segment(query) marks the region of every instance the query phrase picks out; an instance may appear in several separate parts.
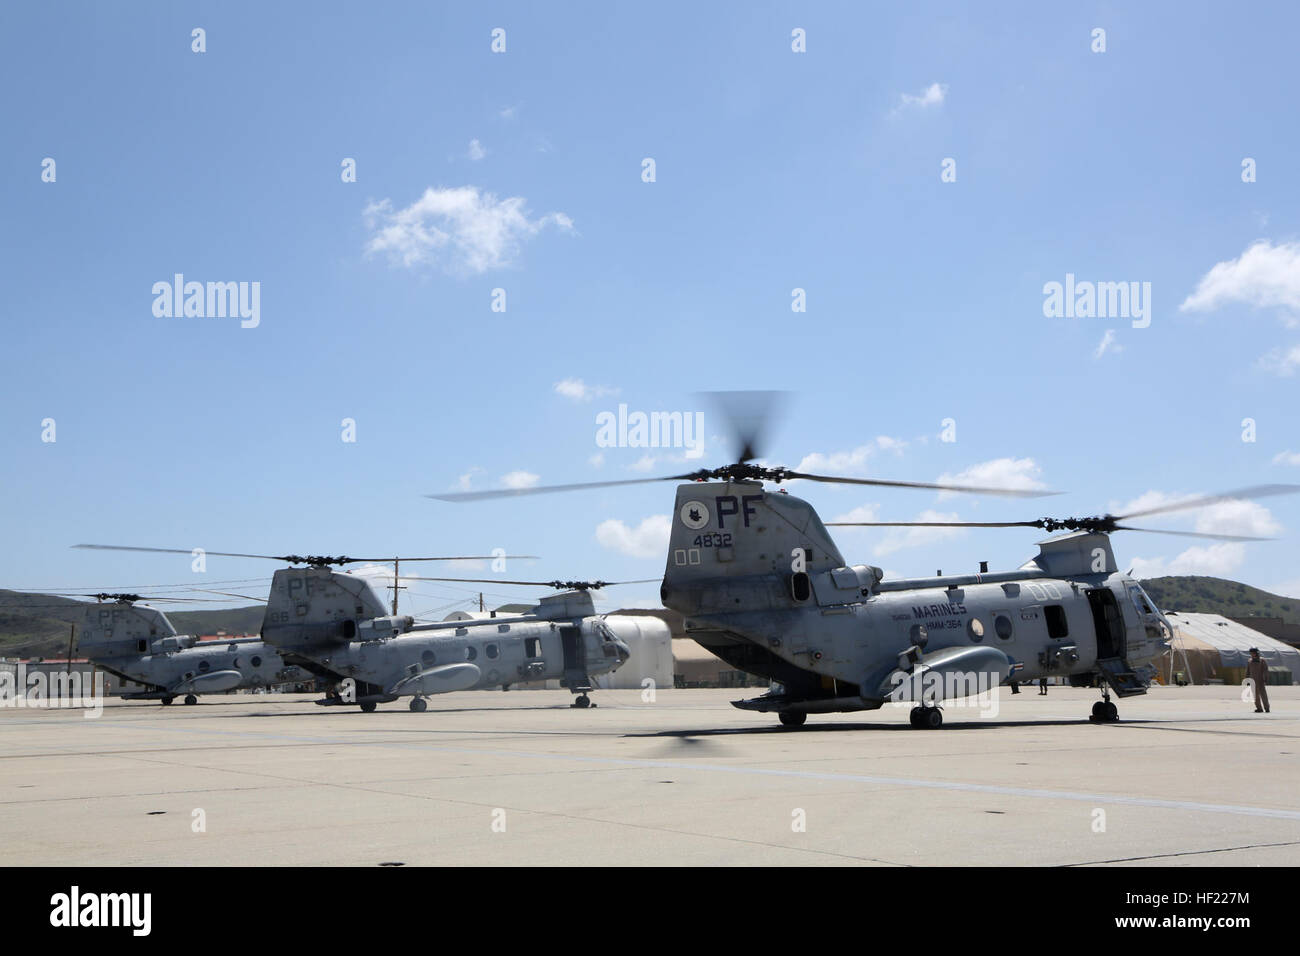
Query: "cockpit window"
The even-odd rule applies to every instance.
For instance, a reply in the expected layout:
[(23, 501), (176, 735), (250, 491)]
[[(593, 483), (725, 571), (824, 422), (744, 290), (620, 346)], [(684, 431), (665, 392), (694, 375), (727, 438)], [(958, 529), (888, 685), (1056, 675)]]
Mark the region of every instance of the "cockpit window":
[(1152, 614), (1156, 613), (1154, 604), (1139, 585), (1131, 585), (1129, 588), (1130, 595), (1139, 612), (1145, 614)]

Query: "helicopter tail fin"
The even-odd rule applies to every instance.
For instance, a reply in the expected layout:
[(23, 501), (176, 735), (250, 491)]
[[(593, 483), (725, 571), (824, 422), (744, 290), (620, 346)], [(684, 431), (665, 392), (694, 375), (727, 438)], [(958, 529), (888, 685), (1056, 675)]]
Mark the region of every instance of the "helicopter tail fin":
[(730, 481), (723, 483), (691, 483), (678, 486), (672, 517), (669, 550), (661, 595), (664, 605), (686, 615), (799, 607), (814, 597), (814, 581), (829, 580), (829, 572), (848, 572), (854, 592), (861, 586), (855, 569), (843, 569), (844, 560), (812, 505), (786, 493), (764, 491), (761, 483)]
[(356, 638), (358, 623), (389, 614), (387, 609), (367, 578), (320, 567), (294, 567), (277, 570), (274, 574), (262, 629), (262, 637), (269, 643), (286, 650), (344, 642)]
[(156, 640), (176, 636), (176, 631), (161, 610), (148, 606), (119, 603), (101, 603), (87, 606), (76, 639), (77, 652), (91, 658), (151, 654)]

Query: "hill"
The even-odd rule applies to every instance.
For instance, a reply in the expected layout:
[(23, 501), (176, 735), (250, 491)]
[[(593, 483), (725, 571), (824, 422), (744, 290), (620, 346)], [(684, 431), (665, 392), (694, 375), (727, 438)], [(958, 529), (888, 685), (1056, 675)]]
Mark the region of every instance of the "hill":
[(1287, 625), (1300, 625), (1300, 600), (1277, 595), (1242, 583), (1209, 576), (1166, 576), (1141, 581), (1142, 586), (1162, 610), (1215, 613), (1230, 617), (1260, 617), (1281, 618)]

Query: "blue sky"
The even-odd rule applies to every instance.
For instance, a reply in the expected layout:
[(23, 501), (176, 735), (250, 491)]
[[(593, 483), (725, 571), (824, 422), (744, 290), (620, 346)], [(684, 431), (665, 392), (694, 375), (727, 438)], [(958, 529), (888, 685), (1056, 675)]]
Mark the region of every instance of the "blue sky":
[[(596, 447), (600, 411), (705, 411), (707, 464), (723, 464), (728, 448), (700, 390), (779, 387), (795, 394), (765, 456), (770, 462), (921, 481), (957, 475), (1043, 485), (1069, 494), (1031, 502), (797, 486), (827, 520), (854, 514), (901, 521), (932, 513), (977, 520), (1078, 514), (1261, 483), (1299, 481), (1300, 237), (1293, 6), (1216, 4), (817, 5), (386, 4), (376, 10), (358, 5), (15, 4), (0, 11), (5, 354), (0, 425), (5, 459), (0, 580), (8, 587), (137, 585), (194, 581), (186, 558), (71, 552), (81, 540), (236, 551), (443, 554), (505, 550), (544, 556), (511, 575), (653, 578), (661, 574), (671, 484), (454, 506), (421, 496), (528, 474), (547, 484), (683, 471), (680, 451)], [(1171, 528), (1277, 534), (1279, 541), (1238, 547), (1135, 534), (1116, 538), (1117, 558), (1143, 572), (1214, 573), (1300, 596), (1295, 540), (1300, 497), (1168, 519)], [(909, 536), (855, 531), (838, 536), (846, 557), (902, 575), (1017, 565), (1034, 553), (1032, 530)], [(1150, 283), (1150, 326), (1136, 329), (1128, 317), (1047, 318), (1044, 284), (1077, 280)], [(153, 285), (180, 272), (192, 282), (260, 282), (260, 319), (155, 316)], [(275, 565), (211, 558), (206, 581), (267, 578)], [(441, 607), (468, 592), (424, 584), (413, 609)], [(607, 594), (611, 604), (656, 603), (654, 585)], [(806, 290), (806, 313), (791, 312), (793, 289)], [(491, 51), (493, 29), (505, 29), (505, 53)], [(806, 31), (806, 53), (791, 51), (794, 29)], [(205, 30), (206, 52), (192, 52), (193, 28)], [(341, 440), (343, 419), (356, 421), (356, 442)], [(1255, 160), (1256, 182), (1242, 182), (1243, 159)], [(493, 289), (505, 289), (506, 312), (492, 311)]]

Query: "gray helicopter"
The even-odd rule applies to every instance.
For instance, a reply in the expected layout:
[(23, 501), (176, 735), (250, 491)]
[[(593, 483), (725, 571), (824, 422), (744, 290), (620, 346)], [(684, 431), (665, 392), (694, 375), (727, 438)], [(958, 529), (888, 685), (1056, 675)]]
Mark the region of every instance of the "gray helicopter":
[(119, 677), (144, 685), (148, 689), (122, 694), (125, 700), (157, 700), (166, 705), (182, 694), (186, 704), (195, 704), (199, 695), (248, 688), (259, 688), (312, 680), (307, 671), (286, 663), (277, 649), (253, 637), (202, 642), (195, 636), (179, 635), (163, 612), (139, 601), (156, 600), (133, 594), (99, 594), (100, 603), (87, 606), (76, 642), (77, 650), (103, 669)]
[[(207, 551), (208, 555), (261, 558), (306, 566), (277, 569), (273, 577), (260, 637), (286, 662), (332, 685), (320, 705), (358, 705), (363, 712), (375, 711), (377, 705), (410, 696), (411, 711), (426, 711), (428, 696), (462, 690), (498, 688), (528, 681), (557, 680), (575, 695), (574, 707), (592, 707), (593, 677), (612, 672), (630, 658), (629, 641), (659, 636), (668, 626), (652, 618), (597, 614), (589, 592), (618, 582), (551, 581), (543, 582), (398, 576), (402, 562), (468, 560), (529, 559), (533, 556), (479, 556), (367, 559), (311, 555), (271, 556)], [(396, 613), (401, 580), (549, 586), (562, 591), (517, 614), (459, 612), (446, 621), (431, 622)], [(394, 563), (394, 594), (392, 608), (386, 607), (368, 577), (337, 570), (336, 565)], [(80, 545), (99, 549), (191, 554), (183, 549), (133, 548), (109, 545)]]
[(576, 696), (573, 707), (589, 707), (594, 677), (614, 671), (630, 658), (630, 643), (668, 626), (657, 619), (597, 614), (588, 590), (609, 586), (610, 582), (526, 582), (491, 579), (437, 578), (402, 576), (400, 580), (545, 585), (562, 590), (522, 613), (458, 612), (446, 621), (431, 622), (389, 612), (367, 578), (320, 567), (278, 569), (274, 576), (261, 636), (281, 649), (284, 658), (346, 677), (321, 704), (357, 704), (365, 712), (402, 697), (410, 697), (410, 711), (426, 711), (428, 696), (462, 690), (505, 688), (517, 683), (555, 679)]
[[(730, 416), (743, 442), (736, 464), (676, 476), (429, 496), (460, 501), (665, 480), (687, 481), (677, 487), (661, 601), (684, 615), (686, 634), (734, 668), (771, 679), (773, 689), (762, 697), (732, 702), (741, 709), (775, 713), (785, 727), (802, 726), (810, 713), (862, 711), (909, 703), (912, 727), (937, 729), (944, 720), (939, 701), (965, 698), (1006, 683), (1065, 676), (1074, 686), (1099, 686), (1103, 696), (1091, 709), (1094, 723), (1118, 720), (1118, 708), (1111, 699), (1145, 693), (1155, 672), (1151, 662), (1166, 649), (1174, 629), (1134, 578), (1118, 569), (1108, 536), (1115, 531), (1152, 531), (1122, 524), (1129, 519), (1234, 500), (1300, 492), (1298, 485), (1264, 485), (1121, 515), (1008, 522), (863, 522), (854, 526), (1035, 527), (1061, 534), (1038, 543), (1039, 553), (1016, 570), (885, 581), (880, 568), (847, 563), (812, 505), (782, 490), (766, 491), (762, 483), (795, 480), (1033, 497), (1037, 492), (819, 475), (752, 463), (759, 423)], [(1153, 532), (1234, 541), (1260, 540), (1241, 536), (1157, 531)]]
[[(332, 671), (308, 657), (294, 657), (264, 640), (203, 641), (178, 634), (161, 611), (145, 606), (135, 606), (140, 594), (99, 594), (100, 600), (114, 600), (112, 605), (91, 605), (77, 645), (87, 657), (106, 670), (149, 686), (148, 691), (124, 696), (133, 700), (158, 700), (167, 705), (183, 692), (186, 704), (194, 704), (199, 693), (219, 693), (242, 688), (319, 679), (328, 684), (342, 684), (351, 676)], [(258, 558), (304, 565), (310, 570), (355, 563), (454, 561), (478, 561), (499, 555), (462, 555), (458, 557), (416, 558), (349, 558), (345, 555), (245, 554), (228, 551), (207, 551), (208, 555), (231, 558)], [(189, 549), (81, 544), (73, 547), (81, 549), (192, 555)], [(261, 598), (215, 590), (211, 593), (261, 602)], [(309, 619), (302, 619), (298, 626), (309, 626)], [(169, 601), (181, 601), (187, 598), (164, 598)], [(187, 591), (208, 591), (199, 587)]]

